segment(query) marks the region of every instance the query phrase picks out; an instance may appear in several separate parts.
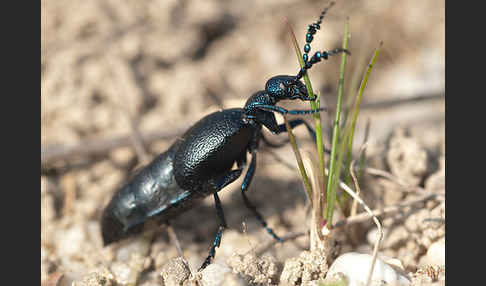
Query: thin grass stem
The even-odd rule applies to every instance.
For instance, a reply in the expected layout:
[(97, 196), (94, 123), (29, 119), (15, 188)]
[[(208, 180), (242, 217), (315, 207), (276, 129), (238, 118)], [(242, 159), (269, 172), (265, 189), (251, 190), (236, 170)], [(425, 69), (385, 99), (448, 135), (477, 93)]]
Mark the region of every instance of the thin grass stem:
[[(346, 65), (347, 53), (342, 53), (342, 60), (340, 70), (340, 74), (338, 86), (338, 94), (335, 120), (333, 126), (333, 134), (331, 150), (329, 169), (329, 175), (327, 183), (326, 192), (326, 218), (329, 225), (332, 225), (332, 219), (334, 208), (334, 203), (336, 196), (336, 183), (339, 179), (339, 177), (336, 177), (336, 153), (338, 146), (338, 142), (340, 130), (340, 126), (342, 98), (344, 83), (344, 79), (345, 69)], [(348, 49), (349, 35), (349, 19), (347, 19), (345, 23), (345, 28), (343, 44), (343, 49)]]

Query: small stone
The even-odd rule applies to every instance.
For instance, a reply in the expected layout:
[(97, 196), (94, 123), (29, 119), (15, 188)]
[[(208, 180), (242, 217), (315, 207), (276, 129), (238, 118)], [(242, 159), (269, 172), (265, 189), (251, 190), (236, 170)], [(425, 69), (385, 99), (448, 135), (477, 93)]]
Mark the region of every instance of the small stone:
[(128, 240), (121, 245), (116, 252), (116, 260), (121, 261), (129, 261), (132, 257), (133, 254), (135, 254), (143, 256), (147, 256), (150, 249), (150, 241), (143, 236), (141, 236), (130, 240)]
[[(352, 252), (339, 256), (334, 262), (329, 269), (327, 276), (331, 277), (337, 273), (343, 273), (345, 277), (349, 280), (349, 286), (359, 286), (363, 282), (363, 286), (367, 281), (369, 269), (372, 261), (372, 256), (368, 254), (363, 254)], [(400, 273), (381, 259), (377, 257), (372, 276), (372, 281), (380, 283), (383, 281), (388, 284), (397, 285), (410, 285), (410, 280), (404, 275)], [(378, 286), (383, 284), (374, 284)]]
[(427, 154), (425, 149), (419, 144), (417, 140), (407, 135), (404, 129), (397, 129), (390, 140), (389, 146), (386, 159), (392, 173), (393, 174), (411, 186), (418, 186), (427, 173), (428, 167)]
[(116, 261), (111, 265), (111, 269), (115, 276), (118, 284), (126, 286), (134, 286), (137, 282), (143, 269), (144, 261), (145, 259), (140, 255), (134, 254), (128, 263)]
[(427, 251), (427, 253), (421, 258), (420, 263), (422, 265), (445, 265), (445, 237), (443, 237), (443, 238), (431, 244)]
[(243, 276), (247, 280), (251, 283), (257, 283), (268, 284), (275, 283), (278, 277), (278, 270), (277, 263), (275, 258), (269, 255), (264, 255), (261, 257), (256, 257), (253, 253), (242, 255), (234, 253), (227, 261), (227, 264), (233, 269), (233, 273), (237, 273)]
[(79, 285), (82, 286), (115, 286), (116, 280), (115, 282), (114, 276), (108, 269), (104, 268), (100, 270), (92, 273), (91, 273), (85, 277), (83, 279)]
[(85, 230), (82, 226), (78, 224), (71, 227), (65, 230), (58, 232), (58, 247), (57, 249), (59, 254), (66, 257), (79, 256), (83, 251), (83, 246), (87, 239)]
[(166, 286), (176, 286), (183, 285), (184, 281), (186, 281), (190, 276), (190, 270), (187, 266), (182, 257), (177, 257), (170, 260), (163, 267), (160, 274), (161, 275)]
[(312, 252), (306, 250), (300, 254), (298, 258), (294, 258), (288, 259), (285, 263), (284, 268), (280, 277), (281, 282), (287, 285), (310, 285), (314, 282), (324, 279), (328, 269), (327, 260), (325, 253), (321, 250), (316, 250)]
[(226, 281), (231, 274), (231, 270), (229, 267), (221, 265), (216, 263), (213, 263), (209, 265), (201, 272), (201, 281), (203, 286), (222, 286), (227, 285), (227, 281)]
[(347, 278), (343, 273), (339, 272), (338, 273), (334, 273), (330, 275), (327, 275), (325, 279), (322, 281), (321, 285), (328, 285), (343, 286), (347, 286), (349, 282)]
[(301, 280), (303, 270), (302, 269), (303, 265), (299, 258), (289, 258), (285, 263), (280, 280), (283, 283), (290, 285), (298, 285)]

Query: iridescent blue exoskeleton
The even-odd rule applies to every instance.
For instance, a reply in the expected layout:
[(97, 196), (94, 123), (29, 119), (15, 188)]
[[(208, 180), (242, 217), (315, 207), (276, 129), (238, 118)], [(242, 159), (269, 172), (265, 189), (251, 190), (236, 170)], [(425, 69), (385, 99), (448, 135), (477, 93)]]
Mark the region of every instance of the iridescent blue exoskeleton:
[[(243, 108), (226, 109), (209, 114), (197, 122), (175, 141), (167, 151), (159, 155), (149, 164), (138, 172), (132, 179), (116, 192), (104, 211), (101, 220), (102, 236), (105, 245), (135, 234), (141, 233), (147, 221), (154, 220), (160, 223), (166, 223), (207, 196), (213, 195), (220, 224), (218, 231), (205, 260), (200, 269), (205, 268), (215, 256), (215, 248), (219, 247), (223, 230), (227, 226), (217, 192), (240, 177), (247, 164), (247, 152), (252, 156), (241, 186), (241, 191), (245, 204), (274, 239), (282, 241), (267, 224), (255, 207), (248, 199), (246, 194), (256, 169), (256, 155), (261, 139), (271, 147), (278, 146), (267, 141), (262, 133), (263, 125), (275, 135), (287, 131), (286, 125), (277, 123), (274, 113), (300, 115), (309, 114), (323, 110), (288, 110), (275, 105), (281, 100), (294, 100), (311, 101), (306, 88), (300, 79), (312, 65), (333, 54), (346, 51), (340, 48), (329, 52), (316, 52), (309, 61), (308, 56), (313, 35), (319, 28), (327, 7), (316, 23), (309, 25), (303, 57), (305, 65), (296, 76), (282, 75), (273, 77), (268, 80), (264, 90), (254, 93), (247, 101)], [(301, 119), (289, 120), (292, 129), (304, 123), (311, 136), (315, 137), (315, 133), (308, 123)], [(238, 168), (232, 169), (235, 162)]]

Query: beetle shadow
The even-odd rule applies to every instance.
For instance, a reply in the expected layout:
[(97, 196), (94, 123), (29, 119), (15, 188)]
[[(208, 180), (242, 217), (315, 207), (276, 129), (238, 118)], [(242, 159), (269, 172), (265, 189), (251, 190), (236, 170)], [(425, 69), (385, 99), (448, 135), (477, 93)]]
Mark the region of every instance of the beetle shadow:
[[(302, 224), (296, 225), (284, 214), (300, 205), (304, 204), (306, 199), (302, 184), (298, 177), (287, 179), (278, 179), (256, 173), (247, 194), (249, 200), (257, 209), (271, 228), (279, 227), (278, 235), (282, 236), (292, 231), (298, 226), (300, 231)], [(213, 240), (220, 222), (217, 216), (213, 197), (209, 196), (198, 205), (177, 217), (171, 224), (175, 229), (182, 245), (188, 245), (192, 243), (201, 243), (201, 251), (206, 251), (208, 246)], [(251, 211), (245, 206), (240, 189), (242, 178), (239, 179), (218, 193), (221, 199), (226, 221), (229, 229), (237, 230), (238, 232), (243, 233), (242, 223), (244, 222), (246, 232), (260, 239), (267, 240), (273, 239), (266, 232)], [(304, 224), (306, 218), (301, 218)]]

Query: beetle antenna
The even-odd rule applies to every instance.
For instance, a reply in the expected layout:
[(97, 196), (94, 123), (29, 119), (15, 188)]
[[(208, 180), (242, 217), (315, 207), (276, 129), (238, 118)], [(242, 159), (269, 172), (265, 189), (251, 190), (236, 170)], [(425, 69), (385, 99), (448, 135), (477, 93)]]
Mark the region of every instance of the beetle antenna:
[(310, 44), (311, 44), (313, 40), (313, 35), (318, 31), (316, 30), (320, 30), (320, 26), (324, 17), (324, 16), (327, 12), (335, 3), (334, 1), (331, 1), (328, 6), (323, 9), (320, 15), (319, 20), (312, 24), (308, 24), (308, 30), (306, 36), (306, 43), (304, 47), (304, 51), (303, 58), (304, 63), (307, 63), (308, 59), (308, 54), (311, 48)]
[(340, 48), (329, 51), (316, 51), (314, 55), (310, 59), (308, 54), (311, 49), (310, 45), (313, 40), (313, 36), (320, 28), (324, 16), (327, 12), (335, 3), (334, 1), (331, 1), (328, 6), (323, 9), (320, 15), (319, 20), (312, 24), (308, 25), (308, 30), (306, 36), (306, 43), (304, 47), (304, 53), (302, 56), (304, 63), (304, 67), (302, 67), (296, 77), (297, 80), (301, 79), (304, 74), (305, 74), (307, 70), (311, 68), (313, 64), (319, 62), (323, 59), (327, 60), (329, 56), (340, 53), (344, 52), (350, 55), (350, 51)]
[(329, 51), (316, 51), (315, 53), (310, 60), (310, 61), (306, 62), (304, 67), (302, 67), (296, 77), (298, 81), (315, 63), (319, 62), (323, 59), (327, 60), (329, 56), (331, 56), (339, 53), (343, 53), (343, 52), (349, 55), (351, 55), (351, 54), (348, 50), (341, 48), (336, 48), (336, 49)]

